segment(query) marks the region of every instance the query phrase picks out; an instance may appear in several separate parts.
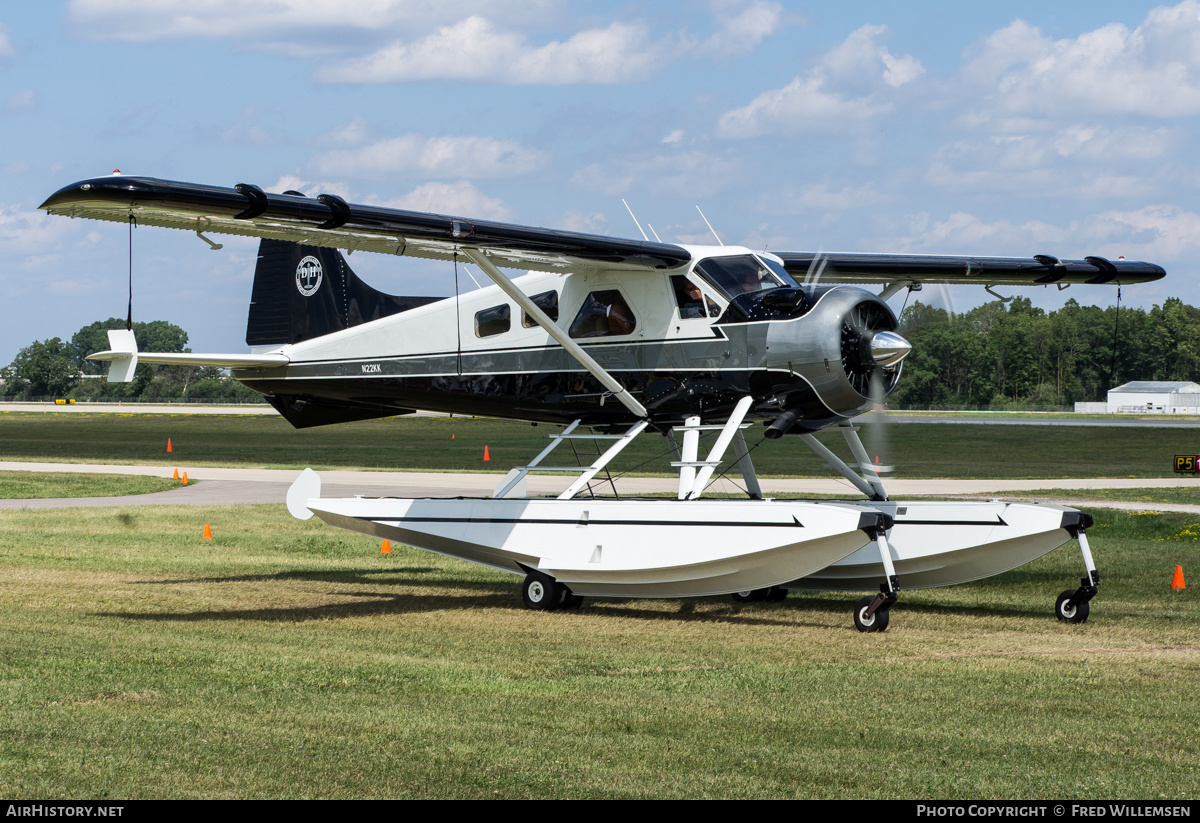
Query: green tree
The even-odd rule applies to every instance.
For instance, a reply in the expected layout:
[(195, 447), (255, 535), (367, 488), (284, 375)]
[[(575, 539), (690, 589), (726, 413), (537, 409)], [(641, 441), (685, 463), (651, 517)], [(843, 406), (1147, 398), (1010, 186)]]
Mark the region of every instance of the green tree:
[(71, 355), (70, 346), (58, 338), (52, 338), (44, 341), (35, 342), (21, 350), (11, 364), (2, 371), (6, 394), (41, 396), (65, 396), (78, 381), (78, 369)]
[[(101, 383), (97, 380), (84, 380), (76, 397), (135, 397), (148, 400), (186, 397), (188, 386), (198, 367), (171, 367), (140, 364), (135, 372), (133, 381), (129, 384)], [(73, 335), (70, 346), (71, 354), (81, 373), (93, 375), (104, 374), (107, 368), (103, 362), (87, 360), (89, 354), (110, 349), (107, 330), (126, 328), (126, 322), (118, 317), (86, 325)], [(148, 322), (134, 322), (133, 329), (139, 351), (170, 352), (187, 352), (188, 335), (182, 328), (165, 321), (157, 320)]]

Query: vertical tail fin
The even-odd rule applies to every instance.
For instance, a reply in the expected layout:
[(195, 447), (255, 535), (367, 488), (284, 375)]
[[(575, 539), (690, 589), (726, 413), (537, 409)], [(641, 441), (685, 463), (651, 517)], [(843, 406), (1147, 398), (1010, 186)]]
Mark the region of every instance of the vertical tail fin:
[(126, 329), (116, 329), (107, 331), (111, 351), (117, 356), (112, 357), (107, 382), (131, 382), (138, 364), (138, 350), (134, 332)]
[(441, 298), (392, 296), (375, 290), (357, 277), (338, 250), (301, 245), (293, 242), (263, 239), (260, 244), (247, 325), (246, 342), (251, 346), (290, 344), (318, 337), (408, 310)]

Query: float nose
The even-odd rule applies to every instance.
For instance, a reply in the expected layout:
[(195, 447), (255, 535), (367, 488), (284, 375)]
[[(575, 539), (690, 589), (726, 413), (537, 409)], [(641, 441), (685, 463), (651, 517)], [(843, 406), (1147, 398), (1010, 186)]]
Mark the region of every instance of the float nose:
[(887, 331), (880, 331), (873, 335), (870, 344), (870, 350), (872, 358), (877, 365), (884, 367), (892, 367), (898, 365), (912, 349), (912, 345), (904, 338), (895, 332)]

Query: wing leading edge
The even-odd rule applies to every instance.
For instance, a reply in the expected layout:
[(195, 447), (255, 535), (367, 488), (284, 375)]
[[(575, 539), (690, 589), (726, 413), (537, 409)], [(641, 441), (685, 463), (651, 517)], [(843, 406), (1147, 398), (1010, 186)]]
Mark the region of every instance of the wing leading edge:
[(456, 250), (467, 248), (483, 250), (496, 265), (537, 271), (564, 271), (585, 268), (624, 269), (635, 271), (672, 269), (690, 263), (690, 252), (672, 244), (647, 242), (348, 203), (334, 194), (310, 198), (297, 193), (273, 194), (247, 183), (228, 188), (131, 176), (115, 175), (81, 181), (58, 190), (39, 207), (53, 214), (126, 223), (132, 218), (139, 224), (205, 233), (240, 235), (296, 242), (306, 245), (451, 260)]
[(1044, 254), (1026, 258), (980, 257), (890, 254), (816, 253), (778, 253), (788, 272), (800, 282), (820, 270), (819, 282), (895, 283), (899, 282), (992, 285), (1105, 284), (1128, 284), (1154, 281), (1166, 276), (1163, 268), (1151, 263), (1121, 260), (1114, 261), (1090, 255), (1081, 260), (1062, 260)]

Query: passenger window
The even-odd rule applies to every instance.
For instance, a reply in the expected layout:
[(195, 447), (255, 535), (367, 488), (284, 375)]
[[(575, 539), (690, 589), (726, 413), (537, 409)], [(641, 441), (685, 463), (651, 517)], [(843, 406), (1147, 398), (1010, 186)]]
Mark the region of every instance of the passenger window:
[(606, 290), (589, 293), (569, 330), (570, 337), (583, 338), (626, 335), (632, 333), (636, 327), (635, 316), (618, 290)]
[(483, 338), (507, 332), (510, 328), (510, 308), (509, 304), (505, 304), (478, 312), (475, 316), (475, 332), (477, 337)]
[(712, 299), (707, 297), (695, 283), (685, 276), (681, 275), (676, 275), (671, 277), (672, 286), (681, 319), (702, 318), (706, 316), (715, 317), (719, 316), (720, 310), (718, 306)]
[[(557, 291), (549, 291), (535, 295), (531, 297), (532, 302), (548, 316), (551, 321), (558, 321), (558, 300), (559, 296)], [(527, 314), (522, 311), (522, 324), (524, 328), (533, 328), (538, 324)]]

